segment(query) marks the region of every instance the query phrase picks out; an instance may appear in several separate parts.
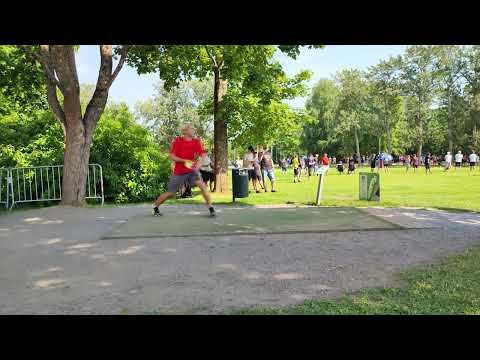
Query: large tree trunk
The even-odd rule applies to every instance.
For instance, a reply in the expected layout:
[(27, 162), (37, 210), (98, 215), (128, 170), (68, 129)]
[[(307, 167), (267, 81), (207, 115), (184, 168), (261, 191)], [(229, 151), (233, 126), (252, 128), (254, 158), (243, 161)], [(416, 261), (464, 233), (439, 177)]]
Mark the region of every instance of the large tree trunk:
[[(81, 109), (80, 96), (80, 89), (76, 67), (74, 50), (72, 45), (41, 45), (38, 59), (42, 64), (46, 80), (47, 90), (47, 97), (50, 107), (64, 130), (65, 140), (64, 167), (62, 185), (62, 205), (82, 206), (85, 202), (85, 198), (91, 142), (96, 125), (105, 107), (107, 101), (109, 88), (123, 66), (129, 47), (125, 45), (121, 51), (121, 57), (115, 70), (112, 74), (112, 45), (100, 45), (100, 67), (95, 92), (86, 109), (83, 118)], [(62, 92), (64, 100), (63, 109), (57, 96), (57, 88)]]
[(449, 96), (448, 105), (448, 117), (447, 121), (448, 129), (447, 127), (448, 143), (449, 143), (448, 147), (448, 151), (452, 153), (453, 149), (453, 136), (452, 125), (451, 106), (451, 100)]
[(214, 72), (215, 89), (214, 87), (214, 155), (215, 161), (214, 165), (215, 171), (215, 175), (214, 192), (224, 193), (228, 192), (228, 149), (227, 126), (225, 119), (225, 114), (222, 107), (222, 100), (227, 91), (227, 81), (221, 78), (219, 69)]
[(386, 128), (387, 146), (387, 150), (389, 154), (392, 154), (392, 146), (391, 133), (389, 124), (386, 124)]
[(423, 135), (424, 127), (422, 115), (421, 116), (420, 111), (417, 115), (417, 119), (418, 119), (417, 123), (419, 124), (418, 133), (418, 140), (417, 138), (418, 143), (417, 152), (417, 156), (420, 162), (420, 160), (422, 155), (423, 141)]
[(472, 129), (473, 145), (476, 151), (478, 151), (478, 131), (477, 124), (479, 123), (480, 117), (480, 111), (476, 110), (475, 109), (472, 113), (473, 126)]
[(387, 107), (387, 102), (385, 98), (384, 99), (384, 106), (385, 104), (384, 111), (384, 121), (386, 133), (387, 146), (387, 150), (389, 154), (392, 154), (392, 144), (391, 133), (390, 124), (388, 120)]
[(359, 140), (358, 135), (357, 128), (355, 127), (354, 131), (355, 139), (356, 152), (357, 158), (357, 160), (359, 163), (361, 158), (360, 155)]
[(87, 180), (89, 159), (90, 155), (91, 136), (85, 136), (83, 126), (73, 126), (69, 128), (67, 126), (65, 145), (63, 183), (62, 204), (66, 205), (79, 206), (84, 205), (85, 201), (86, 184)]

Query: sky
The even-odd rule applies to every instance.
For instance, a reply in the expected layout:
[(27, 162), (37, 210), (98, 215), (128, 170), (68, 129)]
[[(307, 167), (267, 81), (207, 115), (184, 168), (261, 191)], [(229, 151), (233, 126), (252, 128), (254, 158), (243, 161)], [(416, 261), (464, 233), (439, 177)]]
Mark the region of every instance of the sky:
[[(282, 65), (286, 73), (291, 76), (302, 70), (309, 70), (313, 72), (312, 78), (308, 83), (309, 88), (322, 78), (331, 78), (337, 71), (347, 68), (354, 68), (364, 70), (384, 59), (402, 54), (407, 45), (327, 45), (322, 49), (303, 49), (299, 57), (295, 61), (279, 51), (274, 55)], [(154, 94), (154, 86), (159, 80), (158, 74), (138, 75), (135, 69), (125, 65), (117, 77), (110, 90), (109, 98), (117, 102), (126, 102), (132, 111), (136, 102), (146, 100)], [(82, 45), (76, 56), (77, 69), (80, 83), (96, 84), (100, 60), (98, 45)], [(298, 98), (287, 101), (292, 107), (303, 107), (306, 98)]]

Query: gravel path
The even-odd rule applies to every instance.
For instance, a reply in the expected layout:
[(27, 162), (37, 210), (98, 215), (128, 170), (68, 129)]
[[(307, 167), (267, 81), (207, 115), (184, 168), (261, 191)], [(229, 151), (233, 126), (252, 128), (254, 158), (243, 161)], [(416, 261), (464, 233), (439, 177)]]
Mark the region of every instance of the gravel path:
[[(454, 213), (413, 209), (392, 209), (370, 208), (363, 210), (410, 229), (371, 232), (365, 231), (288, 235), (247, 235), (183, 238), (99, 240), (113, 225), (150, 209), (147, 205), (125, 207), (80, 209), (56, 207), (15, 212), (0, 216), (0, 314), (134, 314), (154, 311), (167, 314), (196, 314), (219, 313), (230, 307), (267, 306), (284, 306), (299, 303), (308, 298), (337, 296), (347, 290), (395, 284), (395, 273), (408, 267), (434, 262), (447, 255), (459, 253), (471, 246), (480, 244), (480, 214)], [(185, 205), (183, 208), (207, 211), (203, 206)], [(169, 211), (178, 211), (180, 206), (169, 206)]]

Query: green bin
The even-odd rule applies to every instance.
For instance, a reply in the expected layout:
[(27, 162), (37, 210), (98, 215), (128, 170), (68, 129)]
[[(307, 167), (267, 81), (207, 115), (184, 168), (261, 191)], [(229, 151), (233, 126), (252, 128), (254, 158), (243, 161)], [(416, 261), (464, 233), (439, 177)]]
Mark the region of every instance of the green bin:
[(232, 184), (233, 202), (235, 202), (235, 198), (245, 198), (249, 196), (248, 181), (248, 169), (232, 169)]

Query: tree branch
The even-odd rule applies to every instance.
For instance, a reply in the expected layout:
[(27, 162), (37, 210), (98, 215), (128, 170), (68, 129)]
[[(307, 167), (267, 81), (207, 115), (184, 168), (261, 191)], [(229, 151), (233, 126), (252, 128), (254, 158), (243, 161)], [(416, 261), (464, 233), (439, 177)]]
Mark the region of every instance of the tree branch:
[(40, 55), (37, 54), (37, 57), (40, 62), (41, 63), (44, 70), (44, 73), (47, 79), (54, 83), (55, 85), (56, 86), (60, 88), (60, 84), (53, 71), (51, 62), (50, 57), (50, 50), (49, 45), (40, 45)]
[(64, 111), (61, 106), (57, 96), (57, 85), (59, 88), (59, 82), (56, 78), (52, 69), (50, 60), (49, 45), (41, 45), (40, 50), (40, 55), (27, 46), (20, 46), (25, 52), (30, 53), (34, 56), (37, 61), (43, 66), (44, 74), (46, 79), (47, 95), (47, 100), (50, 107), (56, 118), (60, 123), (63, 129), (65, 135), (65, 128), (66, 120)]
[(212, 61), (215, 67), (218, 68), (218, 65), (216, 60), (210, 52), (207, 46), (205, 46), (206, 51), (208, 55)]
[(55, 84), (48, 79), (47, 80), (47, 99), (51, 109), (53, 112), (55, 116), (60, 123), (65, 133), (65, 128), (66, 120), (64, 111), (61, 106), (58, 99), (57, 94), (57, 88)]
[(123, 66), (127, 56), (130, 46), (128, 45), (123, 45), (121, 51), (121, 57), (113, 73), (110, 78), (108, 86), (109, 88), (113, 82), (116, 78), (118, 74), (121, 70)]

